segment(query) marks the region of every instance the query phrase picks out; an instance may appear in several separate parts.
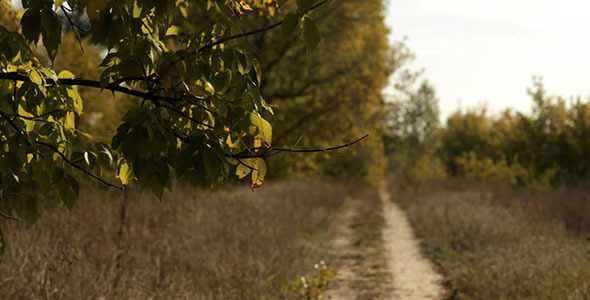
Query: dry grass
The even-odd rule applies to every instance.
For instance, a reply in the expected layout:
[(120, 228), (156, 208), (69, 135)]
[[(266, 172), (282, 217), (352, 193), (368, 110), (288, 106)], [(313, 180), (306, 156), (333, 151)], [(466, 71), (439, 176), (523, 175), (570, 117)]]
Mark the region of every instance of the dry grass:
[[(398, 201), (403, 203), (416, 230), (424, 241), (427, 252), (446, 274), (456, 299), (590, 299), (590, 242), (581, 235), (583, 231), (572, 225), (587, 221), (586, 219), (569, 220), (570, 214), (579, 215), (576, 211), (585, 209), (587, 202), (581, 201), (589, 196), (581, 191), (558, 189), (542, 193), (516, 189), (505, 185), (478, 183), (453, 180), (436, 184), (424, 185), (419, 189), (396, 187)], [(578, 195), (578, 197), (561, 198), (566, 195)]]
[(5, 299), (277, 299), (281, 294), (283, 284), (313, 271), (313, 264), (322, 260), (330, 261), (327, 248), (333, 222), (340, 209), (342, 202), (353, 194), (342, 184), (312, 183), (292, 181), (267, 185), (253, 194), (246, 186), (230, 188), (213, 194), (179, 186), (161, 202), (149, 196), (129, 192), (127, 210), (121, 227), (122, 194), (94, 189), (86, 190), (71, 214), (56, 205), (50, 205), (38, 221), (32, 224), (2, 222), (8, 247), (0, 269), (0, 295)]

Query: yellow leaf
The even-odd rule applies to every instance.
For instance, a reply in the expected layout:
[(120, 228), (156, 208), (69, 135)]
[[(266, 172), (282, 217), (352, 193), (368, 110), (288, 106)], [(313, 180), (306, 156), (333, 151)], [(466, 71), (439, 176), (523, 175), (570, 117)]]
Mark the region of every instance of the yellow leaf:
[(179, 34), (181, 28), (179, 26), (173, 25), (167, 29), (165, 36), (174, 36)]
[(75, 114), (72, 112), (68, 112), (66, 113), (65, 128), (70, 129), (75, 129)]
[(63, 70), (59, 72), (58, 77), (60, 79), (70, 79), (75, 78), (75, 75), (71, 72), (67, 70)]
[(252, 170), (252, 188), (257, 188), (261, 187), (264, 182), (264, 180), (266, 173), (267, 169), (265, 161), (261, 158), (255, 158), (254, 161), (253, 166), (254, 170)]
[(238, 164), (236, 171), (236, 175), (237, 175), (239, 179), (242, 179), (248, 175), (252, 171), (253, 165), (252, 167), (253, 159), (243, 159)]
[(32, 70), (29, 75), (30, 81), (40, 86), (43, 85), (43, 79), (38, 71), (34, 70)]
[(189, 14), (189, 2), (186, 0), (176, 0), (176, 6), (180, 9), (181, 13), (184, 17), (184, 18), (188, 18)]
[[(22, 119), (25, 124), (27, 132), (28, 131), (32, 131), (35, 127), (35, 121), (24, 119)], [(32, 117), (34, 116), (30, 113), (24, 110), (22, 106), (19, 105), (18, 108), (18, 114), (22, 116), (28, 117)]]
[(83, 103), (81, 98), (78, 92), (78, 90), (76, 86), (72, 86), (67, 89), (67, 93), (69, 97), (73, 99), (75, 112), (79, 115), (81, 115), (83, 110)]
[(272, 143), (272, 127), (269, 122), (264, 119), (257, 114), (259, 113), (253, 112), (252, 112), (250, 117), (251, 123), (257, 127), (259, 132), (259, 137), (265, 142), (269, 145), (273, 144)]
[(259, 136), (256, 136), (254, 140), (254, 142), (253, 147), (256, 148), (260, 148), (262, 145), (261, 140)]
[(135, 1), (133, 7), (133, 18), (137, 19), (138, 18), (140, 17), (142, 12), (143, 8), (142, 8), (137, 5), (137, 1)]
[(249, 4), (242, 0), (241, 2), (240, 0), (240, 6), (245, 10), (252, 10), (252, 9)]
[(126, 162), (122, 162), (124, 163), (121, 163), (117, 177), (118, 178), (120, 179), (122, 184), (124, 185), (128, 185), (131, 178), (132, 174), (131, 170), (129, 166)]

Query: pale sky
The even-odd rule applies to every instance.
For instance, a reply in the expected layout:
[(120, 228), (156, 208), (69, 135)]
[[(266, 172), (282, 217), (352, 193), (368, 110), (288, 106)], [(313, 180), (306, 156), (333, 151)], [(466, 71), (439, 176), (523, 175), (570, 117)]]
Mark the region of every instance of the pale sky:
[(387, 7), (386, 21), (391, 30), (390, 39), (397, 40), (407, 37), (407, 46), (417, 56), (411, 68), (425, 69), (424, 77), (434, 85), (439, 96), (442, 120), (458, 108), (474, 107), (485, 102), (491, 112), (496, 113), (507, 107), (529, 113), (532, 103), (526, 92), (527, 87), (532, 86), (532, 75), (542, 76), (549, 94), (566, 96), (580, 95), (586, 98), (590, 93), (590, 0), (496, 0), (492, 1), (470, 0), (385, 0)]

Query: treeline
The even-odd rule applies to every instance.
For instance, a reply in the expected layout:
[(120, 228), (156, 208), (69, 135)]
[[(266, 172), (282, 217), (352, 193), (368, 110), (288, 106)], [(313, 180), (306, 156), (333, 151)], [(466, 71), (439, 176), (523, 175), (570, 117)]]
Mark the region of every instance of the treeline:
[(507, 109), (498, 115), (491, 115), (483, 108), (454, 112), (442, 126), (438, 121), (438, 102), (432, 87), (425, 83), (414, 95), (393, 102), (387, 120), (388, 130), (385, 136), (388, 152), (391, 159), (390, 168), (411, 178), (424, 179), (436, 177), (453, 176), (483, 179), (502, 180), (525, 186), (540, 188), (553, 184), (575, 184), (588, 179), (590, 172), (590, 103), (579, 97), (568, 99), (562, 97), (549, 95), (545, 89), (541, 80), (536, 78), (528, 92), (532, 100), (533, 109), (529, 115)]

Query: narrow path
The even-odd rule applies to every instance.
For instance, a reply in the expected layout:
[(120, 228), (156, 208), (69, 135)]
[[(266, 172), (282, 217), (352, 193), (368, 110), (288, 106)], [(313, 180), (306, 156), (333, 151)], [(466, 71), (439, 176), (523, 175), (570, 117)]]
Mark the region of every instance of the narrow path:
[(414, 235), (411, 227), (404, 212), (400, 209), (398, 205), (391, 201), (388, 193), (382, 193), (381, 198), (383, 205), (383, 211), (386, 222), (386, 226), (383, 232), (383, 237), (391, 274), (393, 274), (393, 283), (394, 287), (393, 292), (392, 299), (433, 300), (437, 300), (442, 298), (444, 289), (441, 284), (443, 280), (442, 276), (435, 271), (434, 267), (422, 254), (417, 240)]
[(335, 251), (337, 252), (336, 257), (335, 266), (338, 270), (338, 274), (335, 278), (329, 290), (325, 295), (325, 299), (336, 300), (353, 300), (356, 298), (356, 294), (352, 287), (355, 279), (355, 275), (353, 271), (355, 260), (354, 258), (357, 254), (355, 250), (351, 245), (354, 238), (354, 234), (350, 228), (353, 216), (353, 211), (348, 202), (347, 206), (344, 210), (345, 212), (336, 223), (338, 226), (335, 233), (335, 238), (332, 243)]

